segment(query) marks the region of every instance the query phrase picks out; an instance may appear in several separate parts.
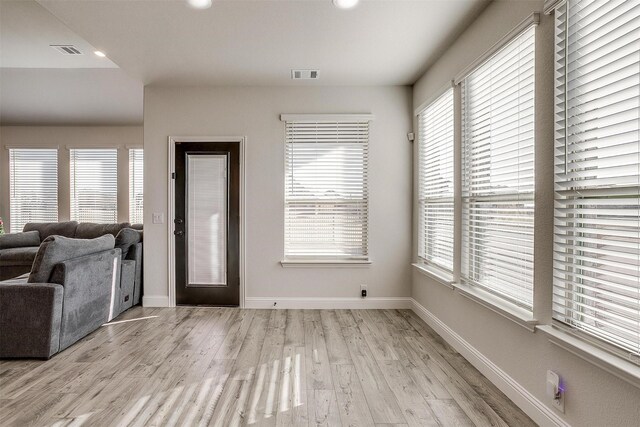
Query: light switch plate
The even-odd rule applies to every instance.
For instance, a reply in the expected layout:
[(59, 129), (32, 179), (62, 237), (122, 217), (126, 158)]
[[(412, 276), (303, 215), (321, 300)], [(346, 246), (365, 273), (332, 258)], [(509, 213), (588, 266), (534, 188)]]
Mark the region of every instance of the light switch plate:
[(152, 218), (152, 223), (155, 224), (163, 224), (164, 222), (164, 214), (162, 213), (153, 213)]

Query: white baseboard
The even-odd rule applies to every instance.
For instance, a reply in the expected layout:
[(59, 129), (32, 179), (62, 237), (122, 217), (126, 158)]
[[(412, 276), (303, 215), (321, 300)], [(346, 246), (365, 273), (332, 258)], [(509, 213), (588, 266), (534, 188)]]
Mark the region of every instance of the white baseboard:
[(265, 309), (269, 308), (286, 309), (411, 309), (411, 297), (381, 297), (353, 298), (347, 297), (343, 298), (303, 297), (247, 297), (245, 301), (245, 308), (250, 309)]
[[(381, 297), (353, 298), (347, 297), (343, 298), (329, 297), (246, 297), (244, 308), (249, 309), (267, 309), (271, 308), (284, 309), (411, 309), (411, 297)], [(143, 307), (170, 307), (168, 296), (143, 296)]]
[(143, 307), (170, 307), (169, 300), (169, 296), (143, 296), (142, 303)]
[(555, 426), (570, 427), (554, 410), (547, 406), (516, 381), (503, 370), (423, 306), (411, 297), (411, 309), (467, 360), (485, 376), (530, 417), (541, 426)]

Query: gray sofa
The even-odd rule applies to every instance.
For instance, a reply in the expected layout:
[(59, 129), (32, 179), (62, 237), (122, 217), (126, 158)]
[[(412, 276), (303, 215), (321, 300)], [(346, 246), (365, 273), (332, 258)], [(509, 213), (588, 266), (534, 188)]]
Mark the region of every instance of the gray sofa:
[[(0, 235), (0, 281), (17, 277), (30, 272), (40, 245), (47, 238), (54, 235), (78, 239), (91, 239), (109, 234), (116, 237), (116, 246), (122, 250), (122, 271), (119, 294), (123, 304), (128, 308), (141, 302), (143, 289), (142, 262), (142, 224), (119, 223), (113, 224), (79, 223), (75, 221), (56, 223), (29, 223), (24, 226), (23, 232), (4, 235)], [(135, 229), (138, 234), (126, 233), (124, 229)]]
[(119, 284), (122, 250), (114, 247), (115, 238), (109, 234), (93, 239), (77, 239), (54, 235), (45, 239), (39, 247), (30, 274), (0, 282), (0, 358), (48, 358), (71, 345), (117, 315), (123, 309), (119, 301)]

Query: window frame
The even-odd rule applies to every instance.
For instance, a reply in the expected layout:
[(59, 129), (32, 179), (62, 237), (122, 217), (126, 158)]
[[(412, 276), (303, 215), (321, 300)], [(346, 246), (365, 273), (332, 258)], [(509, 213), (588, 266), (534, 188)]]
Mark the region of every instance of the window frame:
[[(470, 142), (466, 140), (467, 128), (464, 103), (465, 81), (475, 72), (490, 61), (510, 45), (531, 30), (533, 39), (532, 46), (534, 62), (532, 67), (533, 89), (531, 95), (532, 104), (531, 108), (533, 116), (531, 133), (533, 153), (535, 153), (535, 62), (535, 39), (536, 27), (539, 22), (539, 15), (534, 13), (506, 36), (488, 52), (457, 76), (455, 80), (461, 94), (461, 114), (460, 129), (462, 133), (460, 147), (463, 159), (460, 173), (461, 185), (460, 203), (461, 207), (461, 227), (464, 231), (466, 223), (471, 220), (469, 216), (470, 205), (476, 203), (499, 203), (530, 204), (530, 222), (531, 236), (530, 241), (531, 259), (530, 263), (531, 277), (530, 284), (531, 288), (530, 303), (495, 289), (468, 276), (464, 266), (469, 263), (474, 252), (469, 247), (470, 243), (466, 240), (470, 238), (469, 233), (462, 233), (461, 237), (460, 275), (461, 288), (465, 294), (490, 294), (484, 299), (491, 300), (491, 305), (496, 305), (494, 300), (502, 301), (507, 308), (511, 305), (516, 313), (521, 313), (523, 308), (528, 313), (532, 314), (534, 310), (534, 253), (535, 241), (534, 225), (535, 217), (535, 154), (531, 157), (531, 164), (534, 176), (531, 180), (534, 188), (524, 194), (517, 188), (510, 192), (494, 192), (495, 194), (483, 195), (465, 194), (466, 183), (466, 175), (464, 154)], [(523, 316), (528, 325), (532, 319), (527, 315)]]
[[(606, 335), (615, 335), (611, 333), (597, 332), (605, 328), (595, 326), (589, 327), (581, 327), (577, 324), (584, 321), (573, 319), (586, 303), (578, 302), (583, 294), (582, 278), (571, 282), (566, 277), (560, 278), (556, 274), (567, 274), (567, 269), (558, 267), (558, 260), (554, 257), (553, 267), (554, 277), (552, 288), (552, 321), (545, 331), (553, 340), (560, 341), (566, 345), (577, 348), (582, 357), (597, 365), (613, 370), (614, 374), (640, 387), (640, 351), (635, 352), (615, 343), (613, 339), (607, 339)], [(561, 146), (560, 141), (564, 140), (564, 164), (555, 164), (556, 170), (554, 177), (555, 185), (554, 196), (556, 204), (571, 206), (579, 212), (581, 205), (591, 203), (579, 203), (584, 198), (610, 198), (621, 200), (627, 197), (640, 197), (640, 182), (635, 190), (610, 185), (607, 187), (578, 185), (560, 189), (558, 183), (566, 183), (568, 162), (566, 152), (567, 141), (569, 134), (565, 127), (559, 124), (560, 119), (556, 119), (554, 123), (554, 150)], [(560, 52), (567, 49), (568, 43), (566, 36), (570, 30), (566, 18), (571, 1), (551, 1), (545, 8), (545, 13), (554, 14), (554, 101), (556, 118), (560, 116), (564, 121), (569, 108), (566, 89), (561, 90), (559, 86), (566, 87), (567, 71), (567, 52)], [(554, 214), (554, 245), (561, 244), (558, 229), (566, 219), (557, 212), (558, 205)], [(555, 312), (556, 292), (560, 293), (557, 299), (572, 307), (563, 315)], [(558, 12), (563, 7), (564, 23), (559, 22)], [(568, 248), (558, 256), (565, 257), (570, 255)], [(611, 270), (601, 269), (603, 275), (612, 274)], [(596, 308), (599, 297), (592, 296)], [(584, 262), (591, 262), (599, 258), (590, 257)], [(597, 204), (587, 209), (596, 209), (602, 204)], [(565, 239), (573, 235), (568, 233), (562, 235)], [(609, 354), (619, 360), (612, 360), (605, 354)], [(562, 292), (574, 295), (561, 297)], [(606, 235), (607, 228), (603, 228), (601, 234)], [(595, 213), (586, 215), (587, 220), (590, 215), (604, 215)], [(590, 252), (594, 248), (586, 247), (586, 252)], [(590, 285), (586, 287), (597, 289), (596, 285)], [(620, 72), (623, 68), (614, 70), (614, 73)], [(575, 181), (583, 185), (585, 181)], [(594, 232), (585, 231), (587, 235)], [(613, 104), (605, 104), (603, 108)], [(581, 239), (586, 238), (580, 234)]]
[[(369, 221), (369, 205), (368, 184), (369, 162), (370, 124), (374, 117), (370, 114), (282, 114), (280, 118), (285, 125), (284, 134), (284, 165), (284, 177), (286, 181), (288, 158), (287, 147), (289, 136), (287, 125), (293, 123), (308, 123), (329, 124), (352, 123), (366, 124), (367, 132), (367, 138), (363, 150), (364, 154), (363, 165), (363, 197), (357, 202), (364, 206), (365, 214), (363, 215), (362, 246), (363, 256), (347, 256), (342, 257), (331, 255), (325, 256), (287, 254), (287, 211), (288, 207), (287, 188), (285, 181), (284, 206), (284, 253), (281, 262), (282, 267), (336, 267), (359, 266), (365, 267), (371, 264), (369, 253), (368, 225)], [(335, 204), (339, 202), (343, 199), (330, 201), (318, 199), (318, 204)], [(350, 204), (354, 200), (344, 200)]]
[[(455, 89), (453, 86), (446, 89), (420, 110), (418, 114), (418, 163), (417, 167), (418, 189), (418, 246), (416, 267), (421, 271), (431, 275), (448, 285), (452, 282), (455, 263), (455, 183), (455, 129), (457, 124), (455, 118)], [(437, 108), (441, 106), (446, 109), (446, 113), (450, 113), (450, 117), (434, 117), (434, 119), (450, 120), (451, 128), (446, 147), (436, 147), (437, 151), (430, 154), (439, 158), (447, 155), (447, 150), (451, 150), (450, 157), (444, 167), (450, 167), (450, 188), (447, 189), (446, 194), (431, 197), (422, 194), (426, 187), (434, 183), (423, 182), (423, 165), (428, 163), (427, 156), (428, 145), (426, 131), (427, 114), (431, 108)], [(451, 224), (450, 265), (445, 265), (428, 256), (429, 252), (433, 253), (434, 249), (430, 247), (431, 243), (427, 237), (427, 232), (429, 224), (428, 205), (441, 206), (449, 203), (451, 207)], [(438, 166), (442, 166), (445, 162), (438, 162)], [(450, 105), (443, 104), (450, 101)]]
[[(128, 149), (128, 174), (129, 178), (128, 187), (128, 193), (129, 203), (128, 216), (130, 224), (143, 224), (144, 218), (144, 148), (140, 147), (132, 147)], [(135, 169), (135, 164), (137, 152), (140, 152), (142, 164), (140, 172), (140, 182), (136, 184), (135, 180), (138, 173)], [(141, 195), (142, 207), (139, 218), (136, 215), (136, 209), (134, 206), (135, 197), (139, 194)], [(140, 186), (140, 191), (135, 191)]]
[[(112, 151), (114, 155), (115, 170), (114, 193), (114, 199), (113, 220), (107, 223), (118, 223), (118, 203), (119, 159), (118, 147), (99, 148), (89, 147), (74, 147), (69, 149), (69, 212), (71, 221), (104, 223), (100, 217), (93, 217), (89, 218), (83, 217), (81, 213), (74, 217), (74, 204), (78, 199), (74, 196), (77, 190), (74, 180), (76, 172), (75, 169), (76, 165), (74, 161), (74, 151), (80, 151), (84, 152), (91, 151), (100, 151), (104, 152), (108, 151)], [(79, 213), (82, 208), (77, 208)]]
[[(58, 147), (35, 147), (6, 147), (8, 151), (9, 175), (9, 191), (8, 195), (9, 199), (9, 222), (8, 226), (9, 232), (14, 233), (22, 231), (24, 225), (28, 222), (57, 222), (60, 216), (59, 201), (59, 162), (60, 160)], [(14, 212), (15, 207), (14, 194), (14, 177), (13, 152), (16, 151), (35, 151), (50, 151), (55, 153), (55, 219), (41, 217), (34, 221), (26, 221), (20, 228), (16, 222), (16, 216)]]

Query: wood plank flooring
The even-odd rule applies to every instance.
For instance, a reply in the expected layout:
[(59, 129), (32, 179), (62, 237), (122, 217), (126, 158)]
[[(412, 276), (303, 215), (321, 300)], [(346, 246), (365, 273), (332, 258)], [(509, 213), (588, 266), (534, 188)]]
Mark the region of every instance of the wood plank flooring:
[(225, 308), (137, 308), (132, 309), (48, 361), (20, 360), (0, 361), (0, 426), (239, 426), (535, 426), (533, 422), (410, 310), (245, 310)]

